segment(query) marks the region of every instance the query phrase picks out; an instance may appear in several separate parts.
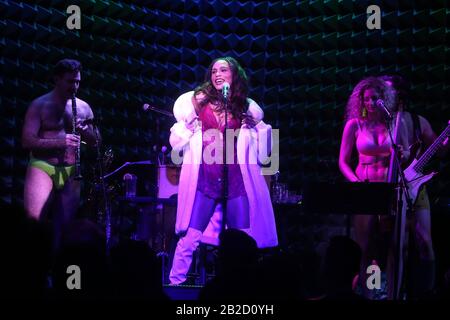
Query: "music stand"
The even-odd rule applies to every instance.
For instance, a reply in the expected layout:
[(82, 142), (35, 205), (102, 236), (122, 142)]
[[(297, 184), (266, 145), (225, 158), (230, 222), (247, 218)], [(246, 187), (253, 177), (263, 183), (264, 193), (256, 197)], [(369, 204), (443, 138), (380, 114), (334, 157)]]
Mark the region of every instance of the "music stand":
[(304, 211), (312, 213), (329, 214), (352, 214), (375, 215), (384, 215), (391, 214), (392, 210), (392, 202), (394, 198), (394, 184), (381, 182), (374, 182), (352, 183), (348, 182), (338, 183), (320, 183), (317, 182), (308, 184), (304, 187), (303, 198)]
[(302, 205), (305, 213), (318, 214), (330, 214), (347, 215), (347, 235), (350, 236), (350, 215), (360, 214), (363, 215), (388, 215), (392, 213), (392, 207), (394, 199), (394, 191), (395, 185), (391, 183), (375, 182), (352, 183), (348, 182), (338, 183), (325, 183), (316, 182), (307, 184), (304, 188)]

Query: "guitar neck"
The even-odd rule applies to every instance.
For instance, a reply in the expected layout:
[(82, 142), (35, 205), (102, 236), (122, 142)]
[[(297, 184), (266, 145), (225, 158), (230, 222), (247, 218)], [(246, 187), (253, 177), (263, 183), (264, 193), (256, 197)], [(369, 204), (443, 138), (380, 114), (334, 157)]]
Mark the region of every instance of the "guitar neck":
[(434, 155), (442, 146), (443, 141), (450, 135), (450, 126), (449, 124), (446, 128), (440, 135), (425, 152), (417, 161), (413, 169), (417, 172), (422, 172), (424, 168), (428, 163), (429, 161)]

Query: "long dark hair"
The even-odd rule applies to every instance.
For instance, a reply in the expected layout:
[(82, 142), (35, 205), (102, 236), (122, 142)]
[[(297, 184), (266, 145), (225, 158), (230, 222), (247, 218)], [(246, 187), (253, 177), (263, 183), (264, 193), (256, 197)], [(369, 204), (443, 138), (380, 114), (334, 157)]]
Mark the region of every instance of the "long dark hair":
[(395, 92), (395, 103), (394, 110), (397, 111), (400, 107), (404, 110), (408, 109), (410, 104), (410, 83), (405, 79), (399, 75), (383, 75), (379, 78), (386, 82), (389, 81), (392, 85)]
[(194, 94), (203, 93), (206, 97), (199, 102), (200, 110), (209, 103), (211, 103), (218, 106), (221, 112), (224, 108), (223, 98), (221, 92), (217, 91), (211, 82), (212, 68), (215, 63), (220, 60), (223, 60), (227, 62), (232, 72), (232, 81), (229, 100), (228, 104), (229, 110), (235, 118), (242, 120), (242, 113), (247, 111), (248, 105), (247, 97), (248, 91), (248, 79), (244, 70), (234, 58), (230, 57), (221, 57), (212, 61), (205, 76), (205, 82), (194, 90)]

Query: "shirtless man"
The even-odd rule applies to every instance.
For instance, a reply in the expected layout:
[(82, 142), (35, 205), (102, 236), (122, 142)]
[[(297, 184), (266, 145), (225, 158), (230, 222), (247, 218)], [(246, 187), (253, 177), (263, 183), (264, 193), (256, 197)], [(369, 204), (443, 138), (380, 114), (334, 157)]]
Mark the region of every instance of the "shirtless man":
[(63, 226), (75, 216), (80, 199), (80, 181), (72, 178), (75, 172), (75, 158), (76, 150), (81, 141), (91, 146), (96, 145), (96, 136), (93, 126), (93, 113), (89, 105), (80, 99), (76, 98), (77, 112), (77, 129), (81, 136), (72, 134), (72, 95), (77, 92), (80, 84), (81, 63), (75, 60), (63, 59), (56, 64), (53, 71), (54, 83), (54, 89), (48, 93), (34, 100), (29, 107), (25, 117), (22, 134), (22, 144), (24, 148), (30, 150), (30, 160), (27, 170), (24, 189), (24, 206), (29, 216), (35, 219), (41, 219), (51, 212), (53, 216), (54, 234), (54, 245), (57, 250)]

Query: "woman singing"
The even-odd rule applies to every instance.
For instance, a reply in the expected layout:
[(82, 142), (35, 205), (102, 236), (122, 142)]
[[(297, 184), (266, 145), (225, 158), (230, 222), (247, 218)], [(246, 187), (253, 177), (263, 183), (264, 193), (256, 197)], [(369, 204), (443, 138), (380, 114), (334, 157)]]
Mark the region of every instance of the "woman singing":
[[(181, 236), (176, 247), (171, 271), (169, 277), (171, 284), (180, 284), (184, 282), (192, 261), (192, 255), (202, 240), (217, 239), (221, 228), (222, 214), (221, 210), (224, 197), (224, 188), (227, 188), (226, 207), (226, 227), (244, 230), (255, 239), (260, 248), (277, 246), (277, 238), (274, 215), (268, 188), (261, 170), (260, 162), (264, 163), (271, 146), (271, 126), (263, 122), (263, 112), (256, 102), (248, 97), (248, 85), (246, 73), (235, 59), (230, 57), (223, 57), (214, 60), (208, 68), (204, 83), (194, 90), (181, 95), (174, 104), (174, 114), (177, 121), (171, 129), (170, 142), (174, 152), (183, 151), (182, 168), (180, 176), (176, 225), (176, 233)], [(226, 135), (228, 176), (227, 185), (224, 185), (223, 157), (225, 124), (225, 107), (228, 111), (226, 125), (235, 135)], [(229, 85), (228, 103), (225, 104), (223, 93), (224, 82)], [(248, 161), (255, 158), (262, 161)]]

